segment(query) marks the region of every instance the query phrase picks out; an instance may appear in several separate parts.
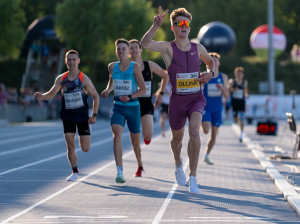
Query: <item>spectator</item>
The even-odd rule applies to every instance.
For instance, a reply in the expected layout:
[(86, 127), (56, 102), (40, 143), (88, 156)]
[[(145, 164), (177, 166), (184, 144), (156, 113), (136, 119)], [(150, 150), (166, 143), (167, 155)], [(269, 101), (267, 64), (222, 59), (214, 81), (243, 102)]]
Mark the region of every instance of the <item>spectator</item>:
[(42, 62), (45, 67), (47, 66), (49, 53), (50, 53), (50, 49), (48, 45), (44, 42), (43, 43), (41, 47), (41, 52)]
[(8, 93), (7, 93), (5, 85), (2, 83), (0, 83), (0, 106), (2, 106), (6, 104), (7, 103)]
[(7, 91), (8, 95), (7, 102), (11, 104), (14, 104), (18, 102), (18, 97), (17, 88), (15, 88), (9, 87)]
[(36, 40), (34, 40), (31, 46), (32, 54), (33, 57), (32, 58), (34, 59), (34, 63), (37, 63), (38, 61), (38, 59), (39, 47), (40, 49), (39, 45), (38, 45)]
[(294, 44), (292, 49), (290, 53), (291, 57), (291, 60), (294, 62), (299, 62), (300, 60), (300, 50), (298, 45), (296, 44)]
[(32, 67), (32, 69), (30, 73), (31, 77), (31, 81), (36, 81), (36, 82), (38, 81), (40, 76), (40, 72), (38, 64), (34, 64)]

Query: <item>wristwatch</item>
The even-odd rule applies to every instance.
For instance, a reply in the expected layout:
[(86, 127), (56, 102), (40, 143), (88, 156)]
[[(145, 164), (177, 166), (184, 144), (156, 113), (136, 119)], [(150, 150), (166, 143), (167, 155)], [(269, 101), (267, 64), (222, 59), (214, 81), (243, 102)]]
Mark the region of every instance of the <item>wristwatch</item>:
[(132, 95), (128, 95), (129, 99), (131, 100), (132, 99)]
[(214, 77), (214, 71), (211, 70), (210, 72), (212, 73), (212, 77)]
[(160, 95), (164, 95), (164, 92), (159, 92)]
[(93, 117), (97, 117), (97, 113), (93, 113), (92, 115)]

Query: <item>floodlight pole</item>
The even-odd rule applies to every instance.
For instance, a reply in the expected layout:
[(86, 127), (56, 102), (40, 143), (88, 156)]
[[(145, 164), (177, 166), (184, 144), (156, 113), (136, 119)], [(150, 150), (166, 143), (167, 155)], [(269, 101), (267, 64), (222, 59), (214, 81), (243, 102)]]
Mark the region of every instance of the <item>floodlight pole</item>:
[(268, 41), (268, 73), (269, 91), (271, 95), (274, 95), (275, 93), (275, 67), (274, 58), (273, 37), (274, 18), (273, 9), (273, 0), (268, 0)]

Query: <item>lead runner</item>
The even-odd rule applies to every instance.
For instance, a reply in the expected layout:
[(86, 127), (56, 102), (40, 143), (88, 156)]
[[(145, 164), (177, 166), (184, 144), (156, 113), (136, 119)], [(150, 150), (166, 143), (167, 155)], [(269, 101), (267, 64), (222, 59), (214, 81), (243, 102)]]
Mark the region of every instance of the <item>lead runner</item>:
[[(196, 176), (199, 156), (201, 143), (199, 130), (206, 101), (202, 91), (201, 83), (207, 83), (214, 75), (214, 62), (213, 60), (202, 45), (190, 42), (188, 38), (190, 33), (192, 16), (185, 8), (179, 8), (173, 11), (170, 16), (171, 28), (175, 36), (175, 40), (170, 42), (162, 41), (157, 42), (153, 40), (154, 34), (161, 26), (164, 18), (168, 12), (167, 9), (163, 15), (161, 7), (159, 7), (159, 14), (155, 16), (153, 24), (143, 37), (141, 41), (142, 47), (161, 53), (167, 68), (172, 88), (172, 93), (170, 98), (169, 111), (169, 118), (172, 136), (170, 142), (175, 162), (175, 174), (177, 183), (183, 187), (186, 183), (186, 177), (183, 168), (181, 154), (182, 142), (187, 117), (189, 121), (189, 140), (187, 149), (190, 163), (189, 178), (189, 193), (195, 194), (199, 194)], [(208, 71), (200, 72), (200, 59), (206, 64)]]

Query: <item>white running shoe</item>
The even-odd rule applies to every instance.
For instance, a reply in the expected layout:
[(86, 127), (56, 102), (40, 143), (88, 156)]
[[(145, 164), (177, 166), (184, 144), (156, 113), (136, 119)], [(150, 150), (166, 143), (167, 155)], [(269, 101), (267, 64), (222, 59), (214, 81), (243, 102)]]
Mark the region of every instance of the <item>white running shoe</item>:
[(175, 172), (176, 180), (178, 184), (178, 185), (183, 186), (185, 186), (186, 182), (186, 178), (185, 173), (184, 174), (182, 163), (181, 167), (176, 167)]
[(188, 184), (189, 182), (189, 193), (192, 194), (200, 194), (199, 189), (197, 183), (197, 178), (194, 176), (190, 176), (189, 179)]
[(65, 179), (68, 181), (74, 181), (76, 178), (77, 180), (78, 174), (79, 173), (73, 173)]

